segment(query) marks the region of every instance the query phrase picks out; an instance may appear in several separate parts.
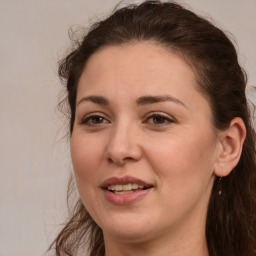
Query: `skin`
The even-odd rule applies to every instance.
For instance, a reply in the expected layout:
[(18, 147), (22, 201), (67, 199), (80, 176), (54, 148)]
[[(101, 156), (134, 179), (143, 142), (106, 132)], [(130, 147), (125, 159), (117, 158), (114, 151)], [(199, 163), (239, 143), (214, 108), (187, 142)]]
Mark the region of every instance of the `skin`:
[[(232, 127), (227, 131), (218, 134), (211, 121), (211, 109), (205, 97), (198, 91), (195, 76), (191, 67), (178, 56), (162, 47), (148, 42), (141, 42), (127, 45), (106, 47), (93, 54), (86, 64), (78, 85), (76, 116), (71, 141), (71, 154), (78, 190), (83, 203), (90, 214), (103, 231), (107, 256), (123, 255), (161, 255), (184, 256), (189, 255), (208, 256), (205, 234), (205, 224), (207, 207), (215, 178), (215, 174), (225, 176), (233, 169), (241, 153), (241, 147), (245, 134), (241, 120), (234, 120)], [(134, 203), (123, 205), (114, 205), (106, 199), (100, 186), (107, 178), (114, 177), (132, 176), (154, 185), (153, 189), (144, 197)], [(147, 96), (165, 96), (163, 101), (155, 103), (149, 102), (138, 104), (138, 98)], [(102, 102), (84, 98), (92, 95), (105, 97), (109, 104)], [(166, 96), (171, 97), (166, 101)]]

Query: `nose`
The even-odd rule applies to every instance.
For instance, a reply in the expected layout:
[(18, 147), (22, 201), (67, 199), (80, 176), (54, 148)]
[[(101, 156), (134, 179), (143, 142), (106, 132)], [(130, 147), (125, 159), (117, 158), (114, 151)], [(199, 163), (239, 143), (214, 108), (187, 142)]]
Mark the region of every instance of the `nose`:
[(141, 159), (142, 155), (142, 149), (140, 143), (140, 135), (137, 128), (124, 124), (120, 124), (115, 127), (114, 126), (112, 132), (111, 130), (111, 135), (108, 142), (106, 150), (106, 155), (108, 162), (113, 163), (114, 163), (121, 166), (125, 164), (127, 162), (134, 161), (132, 162), (138, 161)]

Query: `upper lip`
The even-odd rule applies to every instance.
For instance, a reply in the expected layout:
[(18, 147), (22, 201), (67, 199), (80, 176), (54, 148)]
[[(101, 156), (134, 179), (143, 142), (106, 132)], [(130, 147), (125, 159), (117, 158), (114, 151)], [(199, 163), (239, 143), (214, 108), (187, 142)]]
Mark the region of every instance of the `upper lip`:
[(106, 188), (110, 185), (124, 185), (130, 183), (134, 183), (140, 185), (144, 185), (142, 186), (149, 188), (147, 187), (152, 187), (153, 185), (139, 179), (134, 177), (129, 176), (126, 176), (122, 177), (111, 177), (106, 180), (102, 183), (101, 188)]

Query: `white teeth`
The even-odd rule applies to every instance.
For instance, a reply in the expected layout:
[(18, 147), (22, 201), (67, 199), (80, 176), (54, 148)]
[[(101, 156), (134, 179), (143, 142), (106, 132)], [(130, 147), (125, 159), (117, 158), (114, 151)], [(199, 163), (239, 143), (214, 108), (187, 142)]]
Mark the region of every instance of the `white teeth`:
[(116, 191), (114, 192), (123, 191), (121, 192), (125, 191), (123, 192), (128, 191), (135, 190), (139, 188), (139, 189), (143, 189), (144, 187), (145, 186), (133, 183), (127, 183), (129, 184), (119, 185), (120, 184), (114, 185), (110, 185), (106, 188), (109, 190)]
[(122, 185), (122, 190), (131, 190), (132, 189), (132, 185), (130, 183), (128, 184)]

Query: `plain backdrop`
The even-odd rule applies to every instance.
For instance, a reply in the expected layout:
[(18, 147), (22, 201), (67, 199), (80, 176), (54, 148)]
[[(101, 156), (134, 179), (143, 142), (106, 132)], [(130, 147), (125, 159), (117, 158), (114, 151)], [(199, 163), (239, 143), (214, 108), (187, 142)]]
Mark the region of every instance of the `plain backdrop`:
[[(57, 62), (63, 55), (69, 45), (68, 30), (71, 26), (82, 25), (87, 25), (89, 20), (102, 17), (108, 13), (119, 2), (111, 0), (0, 0), (0, 166), (0, 256), (32, 256), (43, 255), (56, 233), (60, 228), (59, 224), (64, 220), (67, 213), (66, 208), (66, 186), (69, 172), (71, 168), (68, 140), (62, 138), (65, 131), (61, 129), (62, 121), (56, 109), (61, 86), (57, 76)], [(256, 85), (256, 0), (188, 0), (182, 2), (201, 15), (214, 19), (221, 28), (232, 33), (236, 39), (240, 62), (247, 70), (250, 85)]]

